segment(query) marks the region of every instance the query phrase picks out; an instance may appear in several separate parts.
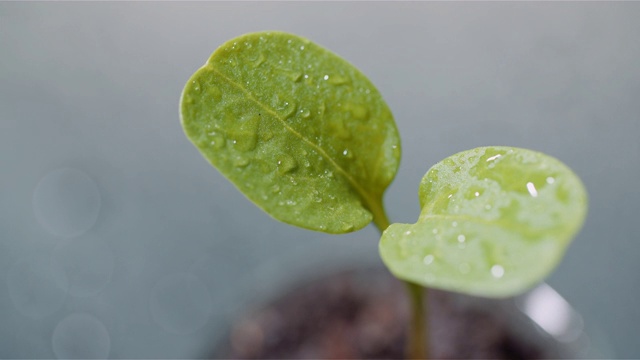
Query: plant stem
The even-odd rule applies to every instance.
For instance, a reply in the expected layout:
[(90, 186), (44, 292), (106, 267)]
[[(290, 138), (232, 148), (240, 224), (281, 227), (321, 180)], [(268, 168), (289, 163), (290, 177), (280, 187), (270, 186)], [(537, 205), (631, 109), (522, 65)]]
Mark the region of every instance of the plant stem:
[(426, 322), (428, 312), (426, 302), (426, 289), (419, 285), (408, 282), (405, 282), (411, 302), (411, 315), (412, 315), (409, 334), (406, 349), (406, 357), (412, 359), (427, 359), (429, 356), (429, 346), (428, 325)]
[[(410, 301), (411, 307), (411, 322), (406, 346), (405, 355), (406, 359), (427, 359), (429, 356), (429, 350), (428, 313), (426, 301), (426, 297), (427, 289), (419, 285), (404, 281)], [(374, 223), (382, 234), (390, 224), (381, 200), (374, 209)]]
[(368, 206), (373, 215), (373, 221), (376, 226), (379, 230), (381, 234), (385, 231), (387, 227), (389, 227), (390, 223), (386, 214), (384, 206), (382, 200), (373, 203), (369, 203)]

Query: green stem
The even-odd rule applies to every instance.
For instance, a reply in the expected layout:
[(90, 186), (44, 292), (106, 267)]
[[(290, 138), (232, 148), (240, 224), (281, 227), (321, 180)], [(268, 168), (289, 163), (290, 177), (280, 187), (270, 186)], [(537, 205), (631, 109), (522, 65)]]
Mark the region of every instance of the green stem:
[(368, 206), (369, 210), (373, 213), (373, 221), (376, 226), (379, 230), (381, 234), (389, 227), (390, 223), (387, 217), (382, 200), (373, 203), (369, 203)]
[(429, 358), (429, 346), (428, 325), (426, 321), (428, 313), (426, 301), (426, 289), (419, 285), (408, 282), (405, 282), (411, 302), (411, 311), (412, 315), (408, 340), (406, 348), (406, 357), (410, 359), (425, 359)]
[[(409, 359), (427, 359), (429, 356), (429, 339), (427, 318), (428, 314), (426, 299), (426, 295), (427, 289), (423, 288), (422, 286), (405, 281), (405, 283), (411, 305), (411, 319), (405, 357)], [(382, 234), (390, 224), (385, 212), (382, 200), (373, 208), (374, 222), (381, 234)]]

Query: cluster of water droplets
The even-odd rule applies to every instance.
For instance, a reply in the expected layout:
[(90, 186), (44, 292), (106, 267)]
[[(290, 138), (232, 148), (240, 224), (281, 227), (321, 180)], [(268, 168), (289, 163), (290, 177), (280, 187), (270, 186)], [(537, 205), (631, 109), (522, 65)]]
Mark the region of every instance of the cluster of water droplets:
[[(432, 196), (443, 196), (448, 205), (440, 209), (448, 214), (461, 215), (461, 210), (470, 211), (469, 216), (479, 216), (490, 222), (493, 216), (482, 215), (482, 210), (502, 216), (501, 212), (494, 212), (501, 209), (510, 213), (517, 211), (517, 207), (513, 207), (514, 202), (518, 203), (519, 196), (525, 195), (530, 198), (540, 198), (545, 187), (558, 185), (556, 178), (552, 175), (540, 178), (540, 174), (534, 174), (521, 183), (521, 188), (516, 188), (521, 195), (515, 194), (511, 197), (507, 196), (505, 188), (501, 190), (498, 179), (486, 178), (472, 178), (460, 188), (450, 189), (442, 195), (437, 195), (438, 189), (446, 189), (442, 186), (446, 181), (448, 175), (441, 179), (436, 169), (428, 180), (423, 183), (426, 193)], [(420, 259), (423, 265), (428, 268), (442, 266), (455, 266), (460, 274), (475, 274), (479, 271), (488, 273), (491, 278), (498, 280), (508, 275), (508, 267), (504, 264), (505, 249), (498, 245), (493, 244), (482, 263), (470, 262), (462, 260), (457, 264), (445, 263), (440, 263), (438, 253), (433, 248), (425, 252)], [(464, 161), (468, 161), (472, 167), (481, 162), (486, 169), (495, 169), (497, 164), (510, 156), (517, 157), (515, 165), (540, 163), (539, 155), (527, 153), (520, 155), (513, 154), (514, 150), (507, 150), (497, 153), (480, 154), (467, 157), (459, 164), (449, 158), (444, 162), (445, 172), (453, 174), (460, 173), (464, 166)], [(447, 228), (434, 228), (432, 232), (433, 238), (436, 248), (451, 250), (451, 245), (463, 252), (469, 247), (471, 241), (475, 241), (473, 237), (462, 231), (454, 231), (458, 226), (457, 221), (452, 221)], [(427, 275), (432, 281), (434, 276), (439, 270), (428, 270)], [(445, 232), (450, 241), (443, 243), (443, 236)]]

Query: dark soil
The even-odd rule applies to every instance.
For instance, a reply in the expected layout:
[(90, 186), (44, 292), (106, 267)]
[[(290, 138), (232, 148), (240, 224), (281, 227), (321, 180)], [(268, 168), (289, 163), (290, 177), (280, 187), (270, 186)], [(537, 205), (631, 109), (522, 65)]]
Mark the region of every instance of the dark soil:
[[(285, 296), (254, 312), (234, 325), (226, 343), (222, 347), (218, 357), (244, 359), (358, 359), (403, 358), (409, 313), (408, 302), (403, 284), (384, 271), (362, 271), (339, 274), (295, 289)], [(516, 336), (510, 329), (505, 317), (485, 308), (469, 306), (469, 301), (460, 301), (460, 296), (445, 292), (430, 290), (428, 296), (431, 336), (431, 350), (433, 358), (498, 359), (528, 359), (545, 357), (545, 353), (530, 340)]]

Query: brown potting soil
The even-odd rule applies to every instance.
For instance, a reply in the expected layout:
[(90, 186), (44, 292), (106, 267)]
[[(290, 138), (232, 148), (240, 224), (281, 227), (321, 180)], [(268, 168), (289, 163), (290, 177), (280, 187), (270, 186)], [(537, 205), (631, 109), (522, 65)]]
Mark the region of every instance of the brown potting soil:
[[(370, 273), (346, 272), (295, 289), (282, 298), (252, 312), (233, 326), (228, 337), (216, 357), (240, 359), (394, 359), (404, 358), (409, 315), (409, 304), (403, 284), (384, 271), (375, 271)], [(456, 295), (441, 291), (429, 290), (427, 300), (429, 312), (431, 357), (438, 359), (530, 359), (545, 357), (544, 352), (525, 339), (519, 338), (510, 331), (503, 318), (489, 311), (461, 305), (454, 300)]]

